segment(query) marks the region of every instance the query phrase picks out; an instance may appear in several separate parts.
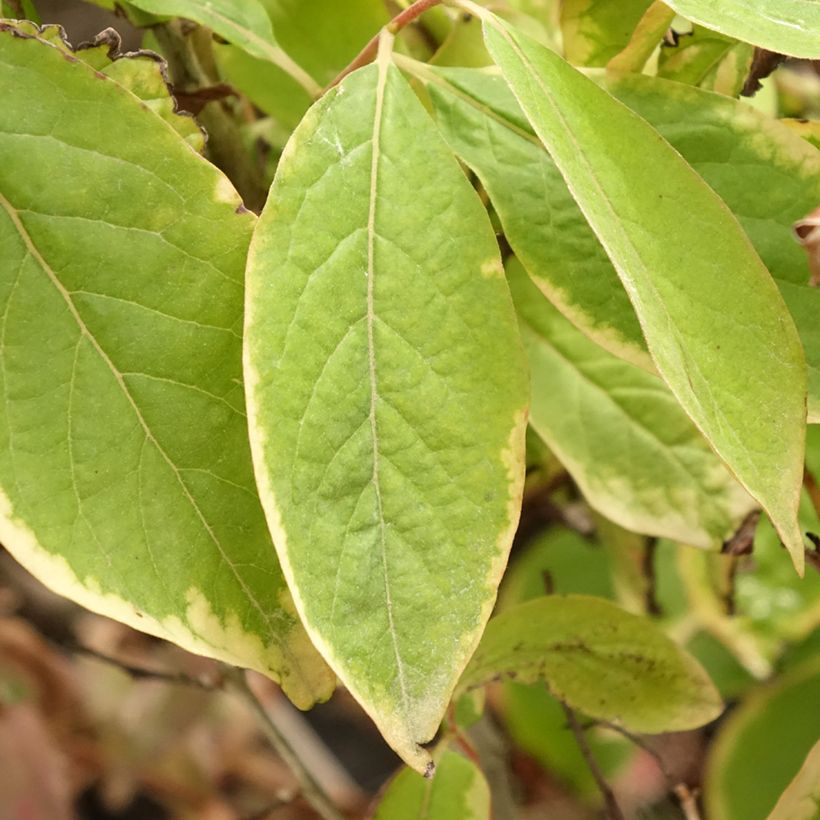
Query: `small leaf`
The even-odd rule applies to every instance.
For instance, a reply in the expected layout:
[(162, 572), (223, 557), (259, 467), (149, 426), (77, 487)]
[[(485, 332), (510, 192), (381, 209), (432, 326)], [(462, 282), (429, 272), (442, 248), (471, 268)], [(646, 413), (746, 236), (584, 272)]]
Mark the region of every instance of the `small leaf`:
[(675, 45), (666, 44), (661, 47), (656, 76), (692, 85), (733, 97), (738, 95), (743, 88), (750, 71), (755, 47), (696, 25), (691, 34), (682, 34)]
[[(617, 270), (637, 314), (655, 364), (681, 405), (741, 482), (769, 513), (799, 572), (803, 571), (804, 549), (796, 515), (802, 476), (806, 410), (806, 365), (798, 334), (772, 279), (730, 211), (682, 158), (645, 122), (543, 46), (515, 32), (484, 11), (487, 46)], [(725, 332), (716, 332), (717, 321), (727, 323)]]
[(426, 778), (409, 768), (404, 768), (390, 781), (375, 813), (374, 820), (490, 820), (490, 794), (488, 785), (480, 770), (468, 759), (448, 749), (442, 756), (432, 778)]
[[(704, 783), (704, 799), (707, 816), (716, 820), (765, 820), (820, 736), (820, 709), (815, 708), (820, 701), (820, 666), (816, 657), (768, 683), (758, 687), (740, 705), (721, 726), (707, 759)], [(801, 816), (801, 820), (807, 820), (810, 814)]]
[(490, 621), (481, 643), (458, 685), (460, 691), (482, 686), (494, 680), (515, 680), (521, 683), (545, 682), (553, 695), (591, 718), (608, 721), (632, 731), (648, 734), (697, 728), (715, 719), (723, 709), (718, 693), (700, 665), (645, 618), (633, 615), (602, 599), (582, 595), (542, 597), (507, 610)]
[(608, 354), (575, 329), (540, 293), (518, 263), (508, 265), (508, 272), (532, 375), (531, 425), (566, 467), (593, 508), (630, 530), (718, 550), (755, 504), (718, 459), (660, 379)]
[(561, 25), (564, 55), (567, 60), (577, 65), (590, 66), (603, 66), (627, 45), (635, 28), (650, 5), (651, 0), (563, 0), (561, 4)]
[(483, 206), (408, 84), (382, 54), (378, 62), (353, 74), (312, 108), (289, 141), (252, 244), (249, 260), (245, 363), (252, 443), (257, 480), (280, 557), (304, 621), (318, 647), (403, 759), (422, 772), (430, 759), (420, 745), (433, 737), (459, 675), (477, 643), (493, 603), (518, 518), (522, 490), (527, 391), (526, 366), (495, 237)]
[(666, 35), (675, 15), (673, 11), (661, 0), (655, 0), (646, 11), (638, 23), (629, 41), (623, 49), (611, 59), (607, 65), (608, 71), (617, 72), (641, 72), (657, 47)]
[(769, 816), (767, 820), (816, 820), (820, 815), (820, 740), (809, 753), (799, 771), (783, 793)]
[(258, 670), (281, 682), (292, 699), (303, 707), (332, 692), (333, 679), (301, 628), (275, 555), (254, 485), (241, 386), (241, 340), (244, 262), (255, 218), (244, 212), (230, 183), (130, 92), (70, 54), (0, 23), (0, 156), (0, 259), (0, 537), (5, 548), (46, 585), (86, 607), (199, 653)]
[(812, 0), (711, 0), (665, 0), (675, 11), (696, 23), (724, 34), (773, 51), (793, 56), (814, 59), (820, 58), (820, 3)]

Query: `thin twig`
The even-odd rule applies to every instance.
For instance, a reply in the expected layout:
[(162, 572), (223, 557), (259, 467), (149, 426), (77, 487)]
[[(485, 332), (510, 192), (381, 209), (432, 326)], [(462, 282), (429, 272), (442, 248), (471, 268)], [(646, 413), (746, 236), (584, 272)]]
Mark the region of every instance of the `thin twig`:
[(646, 583), (644, 598), (645, 607), (648, 614), (654, 616), (661, 616), (663, 613), (661, 608), (657, 599), (657, 590), (655, 564), (657, 545), (657, 538), (651, 537), (646, 539), (641, 565), (641, 569)]
[(619, 806), (612, 790), (605, 778), (591, 750), (584, 732), (573, 710), (565, 702), (560, 701), (567, 718), (568, 723), (575, 737), (576, 741), (596, 784), (604, 799), (606, 815), (611, 820), (626, 820)]
[[(385, 27), (392, 34), (396, 34), (419, 17), (423, 13), (433, 7), (440, 4), (443, 0), (417, 0), (407, 8), (394, 17)], [(357, 69), (373, 61), (376, 57), (381, 31), (370, 40), (348, 66), (341, 71), (324, 91), (328, 91), (340, 83), (344, 78)]]
[(265, 735), (281, 758), (288, 766), (298, 781), (304, 797), (325, 820), (343, 820), (342, 814), (305, 766), (301, 759), (274, 722), (264, 705), (249, 686), (244, 671), (226, 666), (226, 681), (235, 692), (240, 695), (258, 717)]

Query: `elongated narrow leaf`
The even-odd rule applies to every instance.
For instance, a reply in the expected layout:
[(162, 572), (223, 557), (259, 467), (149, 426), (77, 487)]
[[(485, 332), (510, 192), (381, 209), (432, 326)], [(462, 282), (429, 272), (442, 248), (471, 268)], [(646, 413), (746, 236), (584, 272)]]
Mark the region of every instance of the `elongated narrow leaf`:
[(490, 793), (486, 780), (476, 765), (462, 756), (448, 750), (442, 755), (433, 778), (426, 778), (409, 768), (402, 769), (389, 784), (377, 808), (374, 820), (490, 820)]
[[(758, 687), (731, 715), (721, 727), (707, 757), (704, 784), (704, 802), (709, 817), (715, 820), (765, 820), (820, 736), (820, 711), (816, 707), (820, 699), (820, 664), (816, 657), (766, 685)], [(800, 820), (808, 820), (810, 814)]]
[(645, 618), (633, 615), (602, 599), (582, 595), (544, 597), (510, 608), (490, 621), (480, 645), (458, 686), (462, 691), (500, 679), (512, 679), (525, 684), (543, 680), (555, 696), (593, 718), (606, 720), (637, 732), (654, 733), (695, 728), (715, 719), (723, 709), (720, 697), (701, 665)]
[(575, 64), (587, 66), (603, 66), (627, 45), (635, 28), (650, 4), (652, 0), (561, 0), (561, 25), (565, 58)]
[(756, 504), (721, 463), (660, 379), (612, 356), (581, 334), (543, 297), (517, 262), (507, 267), (532, 375), (531, 425), (564, 464), (594, 508), (628, 529), (706, 548), (719, 548)]
[(680, 14), (699, 24), (772, 51), (805, 58), (820, 59), (820, 4), (813, 0), (712, 0), (666, 0), (667, 4)]
[(254, 487), (241, 389), (241, 338), (244, 261), (253, 223), (225, 178), (184, 143), (171, 127), (120, 86), (60, 49), (0, 25), (0, 309), (0, 391), (0, 540), (10, 552), (48, 586), (91, 609), (204, 654), (256, 669), (281, 681), (292, 698), (304, 707), (329, 693), (333, 681), (300, 626), (281, 573)]
[(674, 18), (674, 12), (661, 0), (654, 0), (641, 18), (624, 48), (608, 62), (607, 70), (617, 72), (641, 72), (657, 47), (663, 40)]
[(322, 88), (311, 78), (284, 52), (275, 39), (271, 21), (263, 4), (258, 0), (168, 0), (129, 0), (130, 5), (156, 15), (186, 18), (209, 28), (222, 37), (255, 57), (271, 62), (287, 71), (309, 93), (317, 96)]
[(769, 816), (767, 820), (816, 820), (820, 815), (820, 741), (818, 741), (809, 753), (799, 771), (783, 793)]
[(379, 63), (354, 73), (310, 111), (289, 142), (250, 250), (245, 356), (254, 464), (268, 520), (299, 609), (314, 642), (397, 751), (415, 768), (423, 771), (430, 758), (419, 745), (433, 737), (457, 677), (474, 649), (492, 605), (518, 516), (522, 477), (527, 378), (512, 306), (491, 227), (481, 204), (406, 81), (381, 58)]
[(648, 124), (554, 54), (488, 14), (484, 29), (488, 47), (613, 263), (633, 303), (655, 364), (680, 403), (736, 476), (769, 513), (800, 572), (804, 564), (804, 549), (796, 515), (802, 476), (806, 410), (806, 364), (796, 329), (771, 277), (730, 211), (674, 150)]

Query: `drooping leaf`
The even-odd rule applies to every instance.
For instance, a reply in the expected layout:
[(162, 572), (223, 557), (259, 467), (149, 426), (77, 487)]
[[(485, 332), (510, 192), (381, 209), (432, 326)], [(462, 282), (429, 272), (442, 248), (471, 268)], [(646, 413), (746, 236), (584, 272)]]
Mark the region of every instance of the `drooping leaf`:
[(208, 0), (204, 2), (197, 0), (128, 0), (132, 6), (155, 15), (186, 18), (209, 28), (229, 42), (237, 46), (253, 56), (277, 65), (297, 81), (305, 91), (317, 97), (321, 89), (317, 82), (282, 49), (275, 38), (270, 18), (260, 0)]
[[(484, 12), (486, 44), (618, 272), (638, 316), (655, 364), (681, 405), (745, 487), (766, 509), (801, 573), (805, 553), (796, 517), (802, 474), (806, 410), (806, 364), (797, 331), (771, 277), (731, 212), (684, 160), (648, 124), (546, 48), (506, 27), (499, 19)], [(726, 333), (715, 333), (718, 318), (729, 326)]]
[(300, 626), (277, 562), (254, 486), (241, 389), (241, 339), (244, 262), (253, 222), (224, 176), (192, 151), (171, 127), (118, 84), (54, 46), (0, 24), (0, 206), (0, 340), (0, 391), (0, 537), (5, 548), (49, 587), (87, 607), (196, 652), (253, 668), (278, 680), (302, 707), (330, 693), (333, 681)]
[(508, 265), (509, 280), (521, 324), (522, 337), (529, 356), (532, 384), (531, 424), (571, 474), (592, 507), (628, 529), (706, 548), (719, 549), (755, 504), (718, 459), (661, 380), (607, 353), (574, 328), (541, 294), (518, 263)]
[(715, 820), (765, 820), (820, 736), (820, 709), (816, 708), (820, 698), (820, 666), (815, 658), (809, 662), (793, 669), (771, 683), (759, 687), (742, 702), (721, 727), (707, 757), (704, 785), (705, 808), (709, 817)]
[(561, 4), (561, 27), (563, 38), (563, 53), (567, 60), (577, 65), (590, 66), (603, 66), (627, 45), (635, 28), (650, 5), (651, 0), (564, 0)]
[(426, 778), (406, 766), (390, 782), (376, 810), (374, 820), (490, 820), (490, 793), (486, 780), (474, 763), (453, 751), (446, 750), (438, 762), (433, 778)]
[(481, 643), (459, 683), (459, 690), (467, 690), (495, 680), (512, 679), (525, 684), (543, 680), (555, 696), (594, 719), (605, 720), (635, 732), (654, 733), (689, 729), (704, 725), (718, 716), (723, 708), (718, 693), (700, 665), (644, 617), (633, 615), (602, 599), (582, 595), (564, 596), (555, 595), (536, 599), (507, 610), (490, 620)]
[(755, 48), (749, 44), (696, 25), (690, 34), (682, 34), (676, 45), (666, 44), (661, 48), (658, 63), (657, 76), (735, 97), (741, 92), (749, 73)]
[(818, 741), (809, 753), (799, 771), (783, 793), (769, 816), (767, 820), (817, 820), (820, 816), (820, 741)]
[(664, 0), (676, 11), (694, 22), (727, 35), (779, 53), (811, 59), (820, 59), (820, 5), (814, 0), (703, 0)]
[(352, 74), (308, 113), (287, 147), (251, 247), (245, 369), (257, 481), (280, 556), (301, 613), (313, 640), (389, 741), (411, 766), (423, 771), (430, 757), (419, 745), (433, 737), (457, 678), (476, 644), (490, 610), (517, 521), (521, 496), (527, 397), (525, 364), (495, 239), (483, 207), (410, 87), (383, 54), (378, 63)]

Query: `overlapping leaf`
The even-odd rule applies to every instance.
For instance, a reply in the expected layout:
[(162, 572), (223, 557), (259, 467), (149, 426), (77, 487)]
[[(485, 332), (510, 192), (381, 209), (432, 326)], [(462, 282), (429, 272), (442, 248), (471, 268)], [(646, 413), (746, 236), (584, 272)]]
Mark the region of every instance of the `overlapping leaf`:
[(637, 732), (655, 733), (696, 728), (716, 718), (722, 710), (721, 699), (702, 667), (645, 618), (631, 614), (602, 599), (580, 595), (564, 596), (556, 595), (536, 599), (504, 611), (490, 621), (480, 645), (458, 685), (462, 691), (500, 679), (511, 679), (526, 683), (544, 681), (554, 695), (590, 717), (605, 720)]
[(419, 746), (433, 736), (456, 680), (476, 644), (491, 607), (519, 512), (527, 399), (525, 363), (495, 239), (483, 207), (412, 90), (382, 54), (378, 63), (352, 74), (310, 111), (288, 144), (251, 248), (246, 343), (246, 377), (257, 480), (275, 540), (302, 616), (317, 645), (396, 750), (415, 768), (424, 771), (430, 756)]
[(628, 529), (708, 548), (717, 548), (734, 533), (738, 525), (755, 504), (718, 459), (660, 379), (608, 354), (575, 329), (537, 290), (518, 263), (508, 266), (511, 287), (522, 326), (522, 336), (529, 355), (532, 378), (531, 425), (561, 460), (594, 508)]
[(0, 534), (4, 547), (46, 584), (87, 607), (200, 653), (256, 669), (280, 681), (293, 699), (303, 707), (329, 694), (334, 682), (298, 622), (267, 531), (253, 481), (241, 385), (241, 340), (244, 261), (253, 223), (227, 180), (187, 146), (173, 129), (124, 88), (61, 49), (2, 24), (0, 28), (0, 247)]
[[(655, 364), (683, 407), (736, 476), (769, 513), (799, 570), (803, 564), (803, 546), (796, 515), (801, 480), (805, 427), (806, 364), (797, 332), (770, 276), (726, 206), (650, 126), (548, 50), (512, 30), (484, 11), (485, 33), (490, 50), (616, 268), (634, 306)], [(715, 334), (718, 318), (732, 328), (726, 334)], [(755, 377), (746, 376), (751, 366)]]
[(820, 5), (814, 0), (715, 0), (665, 0), (668, 4), (680, 14), (697, 23), (725, 34), (775, 52), (812, 59), (820, 59)]
[(561, 4), (561, 27), (563, 38), (564, 57), (572, 63), (587, 66), (603, 66), (627, 45), (635, 28), (650, 4), (651, 0), (564, 0)]

